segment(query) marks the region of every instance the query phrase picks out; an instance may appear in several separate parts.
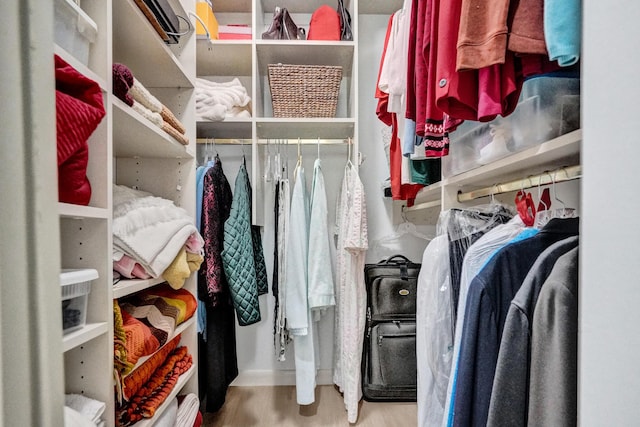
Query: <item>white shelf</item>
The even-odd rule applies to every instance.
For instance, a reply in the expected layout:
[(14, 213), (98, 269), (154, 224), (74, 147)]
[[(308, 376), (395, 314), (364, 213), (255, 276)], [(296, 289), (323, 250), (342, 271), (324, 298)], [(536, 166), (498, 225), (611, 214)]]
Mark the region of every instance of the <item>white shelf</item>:
[(102, 208), (72, 204), (59, 202), (58, 205), (59, 216), (66, 218), (72, 218), (83, 219), (87, 218), (96, 219), (105, 219), (109, 218), (110, 214), (109, 210)]
[(197, 61), (196, 72), (198, 76), (251, 76), (252, 72), (252, 40), (215, 40), (201, 39), (197, 41), (197, 50), (196, 55)]
[(343, 78), (350, 77), (352, 73), (355, 43), (346, 41), (292, 41), (270, 40), (256, 40), (256, 44), (258, 64), (258, 71), (261, 76), (268, 75), (268, 65), (273, 64), (316, 65), (341, 66)]
[(417, 210), (419, 204), (429, 203), (440, 199), (443, 185), (442, 181), (436, 183), (422, 188), (417, 194), (415, 198), (414, 206), (410, 208), (406, 208), (405, 210)]
[(394, 217), (400, 214), (415, 222), (433, 224), (437, 222), (439, 212), (443, 207), (442, 203), (443, 191), (451, 195), (456, 191), (470, 191), (498, 184), (516, 179), (524, 179), (528, 176), (537, 175), (546, 171), (580, 164), (580, 149), (583, 131), (579, 129), (559, 137), (483, 166), (471, 170), (445, 179), (438, 183), (423, 188), (416, 196), (415, 203), (412, 207), (405, 207), (405, 201), (400, 205), (394, 203)]
[(63, 351), (66, 352), (75, 348), (91, 340), (108, 332), (109, 327), (107, 322), (101, 322), (99, 323), (91, 323), (87, 324), (82, 328), (65, 335), (63, 338)]
[(54, 44), (54, 53), (61, 57), (62, 59), (79, 72), (90, 79), (96, 82), (100, 87), (103, 92), (107, 92), (107, 85), (105, 80), (87, 66), (78, 60), (71, 54), (57, 44)]
[(351, 118), (340, 119), (328, 118), (261, 118), (256, 120), (257, 133), (256, 137), (261, 139), (270, 138), (295, 139), (295, 138), (312, 139), (346, 139), (354, 135), (355, 126), (356, 120)]
[(194, 88), (194, 82), (179, 60), (156, 32), (133, 0), (113, 0), (113, 22), (117, 24), (117, 30), (113, 30), (113, 63), (122, 63), (129, 67), (137, 79), (147, 88), (156, 87), (169, 87)]
[(113, 286), (113, 299), (118, 299), (126, 296), (152, 287), (165, 282), (165, 281), (161, 276), (160, 278), (156, 278), (144, 280), (140, 279), (126, 279), (120, 280), (117, 284)]
[(442, 184), (447, 186), (464, 187), (468, 189), (486, 187), (505, 181), (521, 178), (566, 166), (572, 166), (580, 163), (580, 147), (582, 139), (582, 130), (580, 129), (559, 137), (483, 166), (452, 177), (446, 178)]
[(154, 417), (148, 419), (144, 419), (134, 424), (133, 427), (149, 427), (153, 426), (167, 408), (171, 402), (180, 392), (184, 386), (191, 378), (195, 374), (196, 370), (195, 363), (183, 374), (179, 377), (177, 382), (175, 386), (165, 400), (155, 412)]
[(209, 138), (232, 139), (252, 139), (252, 119), (242, 119), (240, 120), (228, 120), (216, 122), (210, 121), (198, 121), (196, 124), (197, 134), (198, 138)]
[(113, 109), (113, 152), (116, 157), (140, 157), (163, 158), (193, 158), (193, 154), (189, 152), (187, 147), (181, 144), (168, 134), (120, 100), (114, 97), (112, 101)]
[[(190, 318), (179, 325), (171, 336), (167, 338), (165, 345), (170, 342), (170, 341), (190, 327), (194, 326), (196, 322), (197, 314), (195, 312), (194, 315)], [(137, 362), (133, 369), (129, 375), (130, 375), (147, 360), (151, 357), (163, 348), (161, 347), (152, 354), (147, 356), (141, 357)]]

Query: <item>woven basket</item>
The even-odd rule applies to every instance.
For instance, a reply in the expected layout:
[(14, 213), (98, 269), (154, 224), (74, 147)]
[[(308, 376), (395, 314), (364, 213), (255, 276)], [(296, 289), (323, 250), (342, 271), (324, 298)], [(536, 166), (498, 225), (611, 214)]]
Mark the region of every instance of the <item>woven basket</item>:
[(295, 117), (313, 118), (330, 117), (335, 117), (339, 90), (342, 74), (342, 66), (334, 66), (297, 65), (275, 64), (268, 64), (268, 71), (269, 83), (272, 97), (273, 113), (274, 118)]

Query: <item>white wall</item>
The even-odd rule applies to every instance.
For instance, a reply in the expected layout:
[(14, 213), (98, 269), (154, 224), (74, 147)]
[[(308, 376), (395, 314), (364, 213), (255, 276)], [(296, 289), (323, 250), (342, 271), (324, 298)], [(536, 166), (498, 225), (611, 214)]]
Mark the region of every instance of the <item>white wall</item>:
[(580, 327), (579, 332), (579, 423), (583, 426), (623, 426), (638, 425), (640, 418), (640, 364), (637, 359), (640, 352), (640, 281), (638, 277), (640, 230), (638, 224), (640, 176), (637, 171), (640, 148), (638, 138), (640, 107), (640, 86), (638, 82), (638, 66), (640, 62), (637, 52), (640, 35), (640, 3), (620, 0), (602, 1), (584, 0), (583, 5), (583, 32), (582, 95), (584, 137), (582, 151), (582, 162), (584, 166), (581, 247)]
[[(360, 168), (360, 176), (365, 186), (368, 215), (369, 249), (367, 256), (367, 263), (374, 263), (394, 254), (402, 253), (415, 262), (421, 262), (423, 252), (428, 242), (422, 239), (409, 235), (381, 246), (376, 243), (396, 234), (393, 222), (393, 209), (391, 199), (383, 197), (382, 182), (389, 177), (389, 170), (381, 132), (385, 126), (375, 115), (377, 102), (375, 95), (376, 82), (389, 16), (379, 15), (360, 15), (359, 20), (359, 45), (358, 49), (359, 61), (359, 138), (360, 150), (365, 157), (365, 161)], [(418, 227), (423, 234), (433, 235), (435, 231), (433, 227)]]

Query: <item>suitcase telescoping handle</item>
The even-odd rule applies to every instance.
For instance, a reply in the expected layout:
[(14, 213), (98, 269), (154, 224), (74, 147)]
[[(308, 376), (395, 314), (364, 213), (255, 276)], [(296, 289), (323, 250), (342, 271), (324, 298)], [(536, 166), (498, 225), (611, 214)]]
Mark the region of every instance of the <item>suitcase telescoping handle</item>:
[(409, 279), (408, 270), (407, 265), (411, 264), (411, 261), (406, 257), (402, 255), (397, 254), (379, 262), (379, 265), (390, 265), (388, 264), (400, 266), (400, 278), (405, 281)]
[[(407, 264), (412, 262), (408, 259), (408, 258), (403, 255), (397, 254), (379, 262), (379, 264)], [(396, 260), (398, 259), (402, 260), (401, 262)]]

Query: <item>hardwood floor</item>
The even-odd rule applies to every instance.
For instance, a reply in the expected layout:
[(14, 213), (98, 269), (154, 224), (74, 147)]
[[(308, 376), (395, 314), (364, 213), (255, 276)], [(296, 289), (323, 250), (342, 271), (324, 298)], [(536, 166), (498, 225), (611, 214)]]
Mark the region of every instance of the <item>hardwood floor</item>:
[[(341, 394), (331, 385), (316, 387), (316, 402), (308, 406), (297, 406), (294, 386), (230, 387), (223, 408), (215, 414), (205, 414), (203, 427), (241, 427), (264, 426), (293, 427), (299, 426), (314, 427), (349, 426)], [(417, 424), (417, 407), (415, 403), (376, 403), (361, 401), (357, 426), (368, 427), (411, 427)]]

